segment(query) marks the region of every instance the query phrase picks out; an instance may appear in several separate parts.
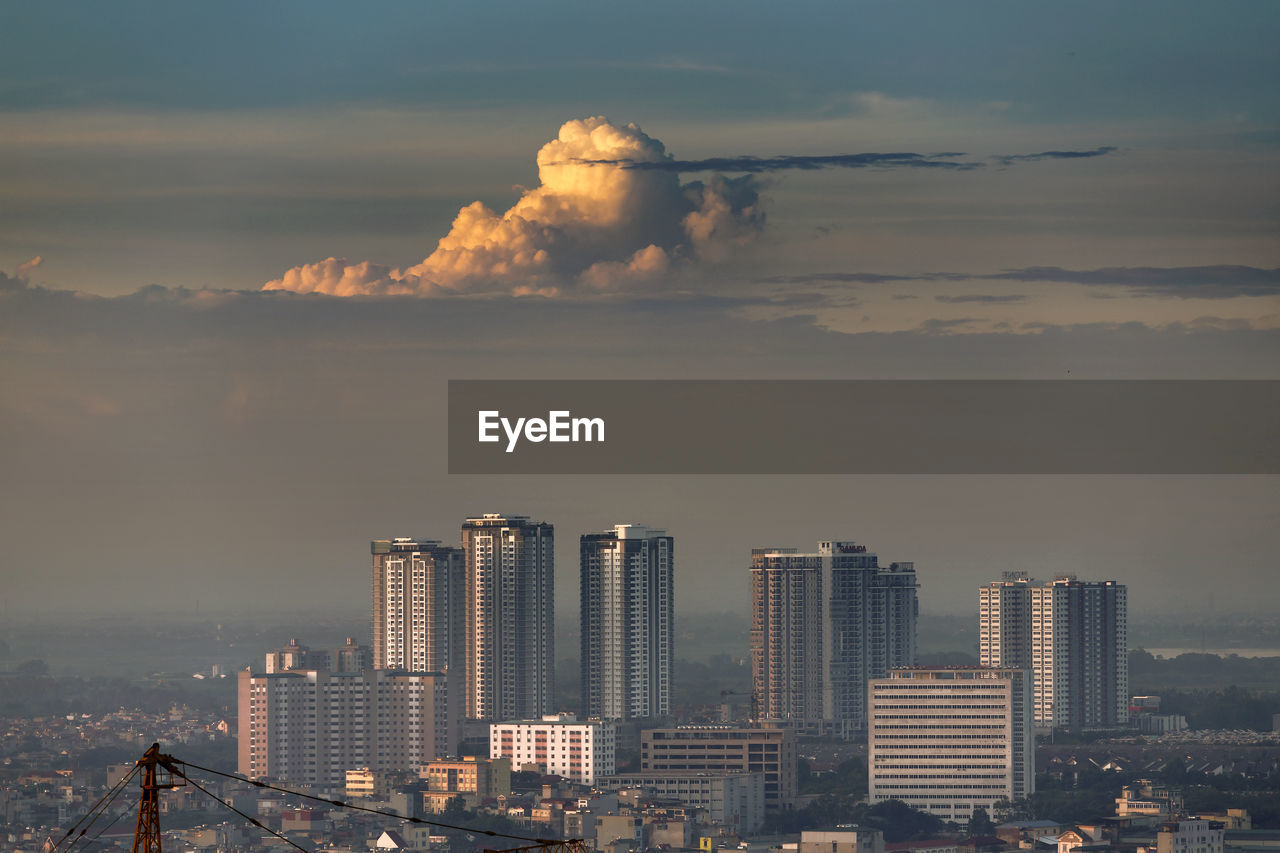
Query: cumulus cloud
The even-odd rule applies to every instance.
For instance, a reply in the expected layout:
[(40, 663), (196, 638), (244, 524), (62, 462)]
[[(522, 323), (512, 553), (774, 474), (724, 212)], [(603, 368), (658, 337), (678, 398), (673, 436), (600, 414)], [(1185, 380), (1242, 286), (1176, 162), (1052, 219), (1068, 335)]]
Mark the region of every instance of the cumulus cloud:
[(602, 116), (565, 122), (557, 136), (538, 152), (539, 185), (526, 191), (511, 208), (500, 214), (477, 201), (459, 210), (450, 230), (426, 259), (405, 269), (335, 258), (297, 267), (265, 285), (264, 289), (351, 296), (396, 294), (497, 293), (549, 296), (576, 289), (609, 289), (650, 280), (683, 264), (720, 258), (730, 247), (750, 241), (764, 225), (755, 181), (748, 176), (681, 183), (674, 171), (630, 169), (617, 164), (660, 163), (671, 160), (662, 143), (633, 124), (617, 125)]
[(415, 292), (415, 284), (404, 277), (403, 273), (386, 266), (367, 261), (352, 264), (347, 259), (330, 257), (326, 260), (289, 269), (280, 279), (268, 283), (264, 288), (268, 290), (278, 289), (304, 293), (321, 293), (340, 296), (367, 295), (384, 295)]

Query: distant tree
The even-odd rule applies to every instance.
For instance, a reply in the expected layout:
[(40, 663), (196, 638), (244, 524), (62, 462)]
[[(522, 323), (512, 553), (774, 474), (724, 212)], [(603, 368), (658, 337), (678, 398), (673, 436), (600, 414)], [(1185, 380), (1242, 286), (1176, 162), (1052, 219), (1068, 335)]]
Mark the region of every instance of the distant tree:
[(17, 674), (27, 677), (40, 677), (49, 675), (49, 667), (43, 660), (35, 659), (30, 659), (18, 665), (15, 670)]
[(618, 750), (615, 761), (617, 773), (634, 773), (640, 771), (641, 756), (639, 750)]
[(515, 771), (511, 773), (511, 784), (513, 791), (520, 791), (529, 792), (538, 790), (542, 779), (542, 774), (534, 771)]
[(937, 835), (945, 826), (944, 822), (938, 817), (916, 809), (901, 801), (891, 799), (874, 805), (867, 809), (862, 822), (872, 827), (881, 829), (887, 842), (894, 842), (925, 838)]
[(846, 760), (836, 767), (834, 771), (815, 775), (807, 762), (802, 759), (798, 763), (798, 776), (799, 790), (801, 794), (831, 794), (848, 795), (860, 800), (864, 797), (867, 791), (867, 774), (865, 764), (857, 757)]
[(1033, 813), (1032, 806), (1026, 798), (1021, 798), (1011, 801), (1006, 798), (1002, 798), (993, 803), (993, 821), (997, 824), (1013, 821), (1033, 819)]
[(813, 777), (808, 760), (803, 758), (797, 759), (797, 782), (798, 790), (803, 794), (810, 793), (810, 787)]
[(469, 813), (464, 798), (460, 796), (455, 796), (447, 801), (445, 807), (440, 816), (440, 820), (444, 822), (455, 823), (460, 823)]
[(970, 838), (974, 837), (985, 836), (993, 834), (996, 826), (989, 815), (985, 808), (979, 806), (974, 809), (968, 823), (967, 833)]

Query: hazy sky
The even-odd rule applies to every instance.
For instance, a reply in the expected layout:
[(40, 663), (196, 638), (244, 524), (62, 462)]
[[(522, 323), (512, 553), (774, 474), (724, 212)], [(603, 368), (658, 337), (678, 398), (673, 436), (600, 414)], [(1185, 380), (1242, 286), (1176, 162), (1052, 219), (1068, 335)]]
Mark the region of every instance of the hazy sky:
[(667, 527), (677, 538), (680, 610), (746, 608), (749, 548), (855, 537), (887, 560), (916, 560), (926, 610), (975, 610), (977, 584), (1011, 568), (1125, 580), (1135, 609), (1203, 607), (1209, 577), (1215, 608), (1276, 609), (1280, 484), (1273, 478), (456, 478), (446, 474), (444, 388), (448, 378), (1065, 378), (1280, 378), (1280, 7), (1267, 3), (1161, 2), (1124, 3), (389, 4), (358, 14), (345, 4), (8, 4), (0, 14), (0, 592), (10, 613), (137, 606), (267, 609), (368, 601), (368, 540), (400, 534), (455, 539), (464, 515), (504, 510), (557, 524), (559, 608), (575, 605), (577, 535), (629, 520)]

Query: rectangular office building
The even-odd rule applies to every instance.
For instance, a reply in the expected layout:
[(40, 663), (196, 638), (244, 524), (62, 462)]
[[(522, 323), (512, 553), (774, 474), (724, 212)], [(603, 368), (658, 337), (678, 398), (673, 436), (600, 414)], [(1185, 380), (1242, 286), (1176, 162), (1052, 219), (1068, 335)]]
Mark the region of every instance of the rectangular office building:
[(887, 678), (872, 680), (869, 689), (869, 800), (873, 803), (896, 799), (950, 821), (966, 822), (976, 807), (983, 807), (990, 813), (996, 800), (1024, 798), (1034, 792), (1034, 738), (1030, 673), (1026, 670), (977, 667), (920, 668), (894, 669)]

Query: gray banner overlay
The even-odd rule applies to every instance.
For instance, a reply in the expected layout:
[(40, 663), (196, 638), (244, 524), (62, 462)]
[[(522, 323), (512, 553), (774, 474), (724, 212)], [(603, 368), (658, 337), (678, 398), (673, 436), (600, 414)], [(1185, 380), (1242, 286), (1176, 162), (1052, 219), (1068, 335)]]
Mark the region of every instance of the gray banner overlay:
[[(1119, 381), (536, 380), (450, 380), (449, 385), (449, 472), (464, 474), (1280, 474), (1280, 381)], [(490, 440), (480, 442), (482, 412)]]

